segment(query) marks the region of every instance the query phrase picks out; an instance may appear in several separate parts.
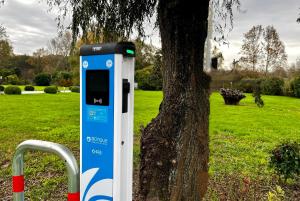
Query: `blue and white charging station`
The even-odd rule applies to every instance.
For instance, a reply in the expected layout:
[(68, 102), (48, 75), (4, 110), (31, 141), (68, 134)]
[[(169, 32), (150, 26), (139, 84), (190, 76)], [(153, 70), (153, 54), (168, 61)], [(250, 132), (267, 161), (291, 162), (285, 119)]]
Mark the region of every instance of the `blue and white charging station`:
[(80, 82), (81, 89), (80, 112), (81, 152), (80, 161), (81, 161), (80, 192), (80, 201), (132, 201), (132, 181), (133, 159), (133, 118), (134, 96), (134, 77), (135, 47), (133, 43), (127, 42), (113, 43), (91, 45), (86, 45), (80, 48)]

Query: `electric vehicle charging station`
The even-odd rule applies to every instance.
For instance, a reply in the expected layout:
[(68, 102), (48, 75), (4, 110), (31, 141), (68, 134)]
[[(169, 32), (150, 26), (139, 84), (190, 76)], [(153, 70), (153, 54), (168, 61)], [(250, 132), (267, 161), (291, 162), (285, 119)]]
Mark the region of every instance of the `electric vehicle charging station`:
[(132, 201), (132, 181), (133, 159), (133, 117), (134, 95), (134, 77), (135, 47), (133, 43), (127, 42), (113, 43), (91, 45), (86, 45), (80, 48), (80, 85), (81, 89), (80, 108), (80, 144), (81, 154), (80, 159), (81, 163), (80, 178), (80, 201), (106, 200), (111, 201)]

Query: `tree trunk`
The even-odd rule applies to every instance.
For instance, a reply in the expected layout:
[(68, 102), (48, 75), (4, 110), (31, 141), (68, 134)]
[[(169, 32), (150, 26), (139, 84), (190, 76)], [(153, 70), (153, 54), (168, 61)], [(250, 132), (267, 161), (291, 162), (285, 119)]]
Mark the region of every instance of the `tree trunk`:
[(179, 0), (161, 0), (158, 9), (158, 20), (161, 36), (164, 66), (162, 70), (163, 78), (163, 100), (161, 104), (158, 116), (143, 130), (141, 140), (141, 151), (139, 201), (146, 201), (150, 192), (163, 201), (200, 201), (206, 192), (208, 179), (208, 160), (209, 156), (208, 135), (210, 104), (209, 106), (209, 89), (210, 77), (203, 72), (203, 62), (205, 41), (207, 36), (207, 22), (209, 6), (209, 0), (204, 0), (200, 2)]

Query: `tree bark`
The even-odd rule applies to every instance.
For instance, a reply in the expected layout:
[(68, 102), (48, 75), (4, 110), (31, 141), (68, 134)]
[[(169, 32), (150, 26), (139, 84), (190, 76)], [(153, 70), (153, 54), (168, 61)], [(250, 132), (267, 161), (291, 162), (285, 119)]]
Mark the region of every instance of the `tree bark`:
[(151, 192), (162, 201), (200, 201), (206, 192), (208, 180), (208, 160), (209, 156), (208, 135), (210, 104), (209, 106), (209, 88), (210, 78), (203, 70), (203, 62), (205, 42), (207, 35), (207, 22), (209, 6), (209, 0), (205, 0), (198, 2), (179, 0), (161, 0), (158, 7), (158, 20), (161, 36), (164, 66), (162, 70), (163, 78), (163, 100), (161, 104), (158, 116), (143, 130), (141, 140), (141, 153), (140, 174), (139, 201), (146, 201)]

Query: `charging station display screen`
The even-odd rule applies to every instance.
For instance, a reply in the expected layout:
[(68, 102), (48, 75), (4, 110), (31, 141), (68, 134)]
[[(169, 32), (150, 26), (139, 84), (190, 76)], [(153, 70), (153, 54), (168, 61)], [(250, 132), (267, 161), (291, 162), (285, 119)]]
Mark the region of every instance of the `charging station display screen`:
[(109, 70), (87, 70), (86, 73), (86, 104), (93, 105), (99, 105), (108, 106), (109, 104)]

